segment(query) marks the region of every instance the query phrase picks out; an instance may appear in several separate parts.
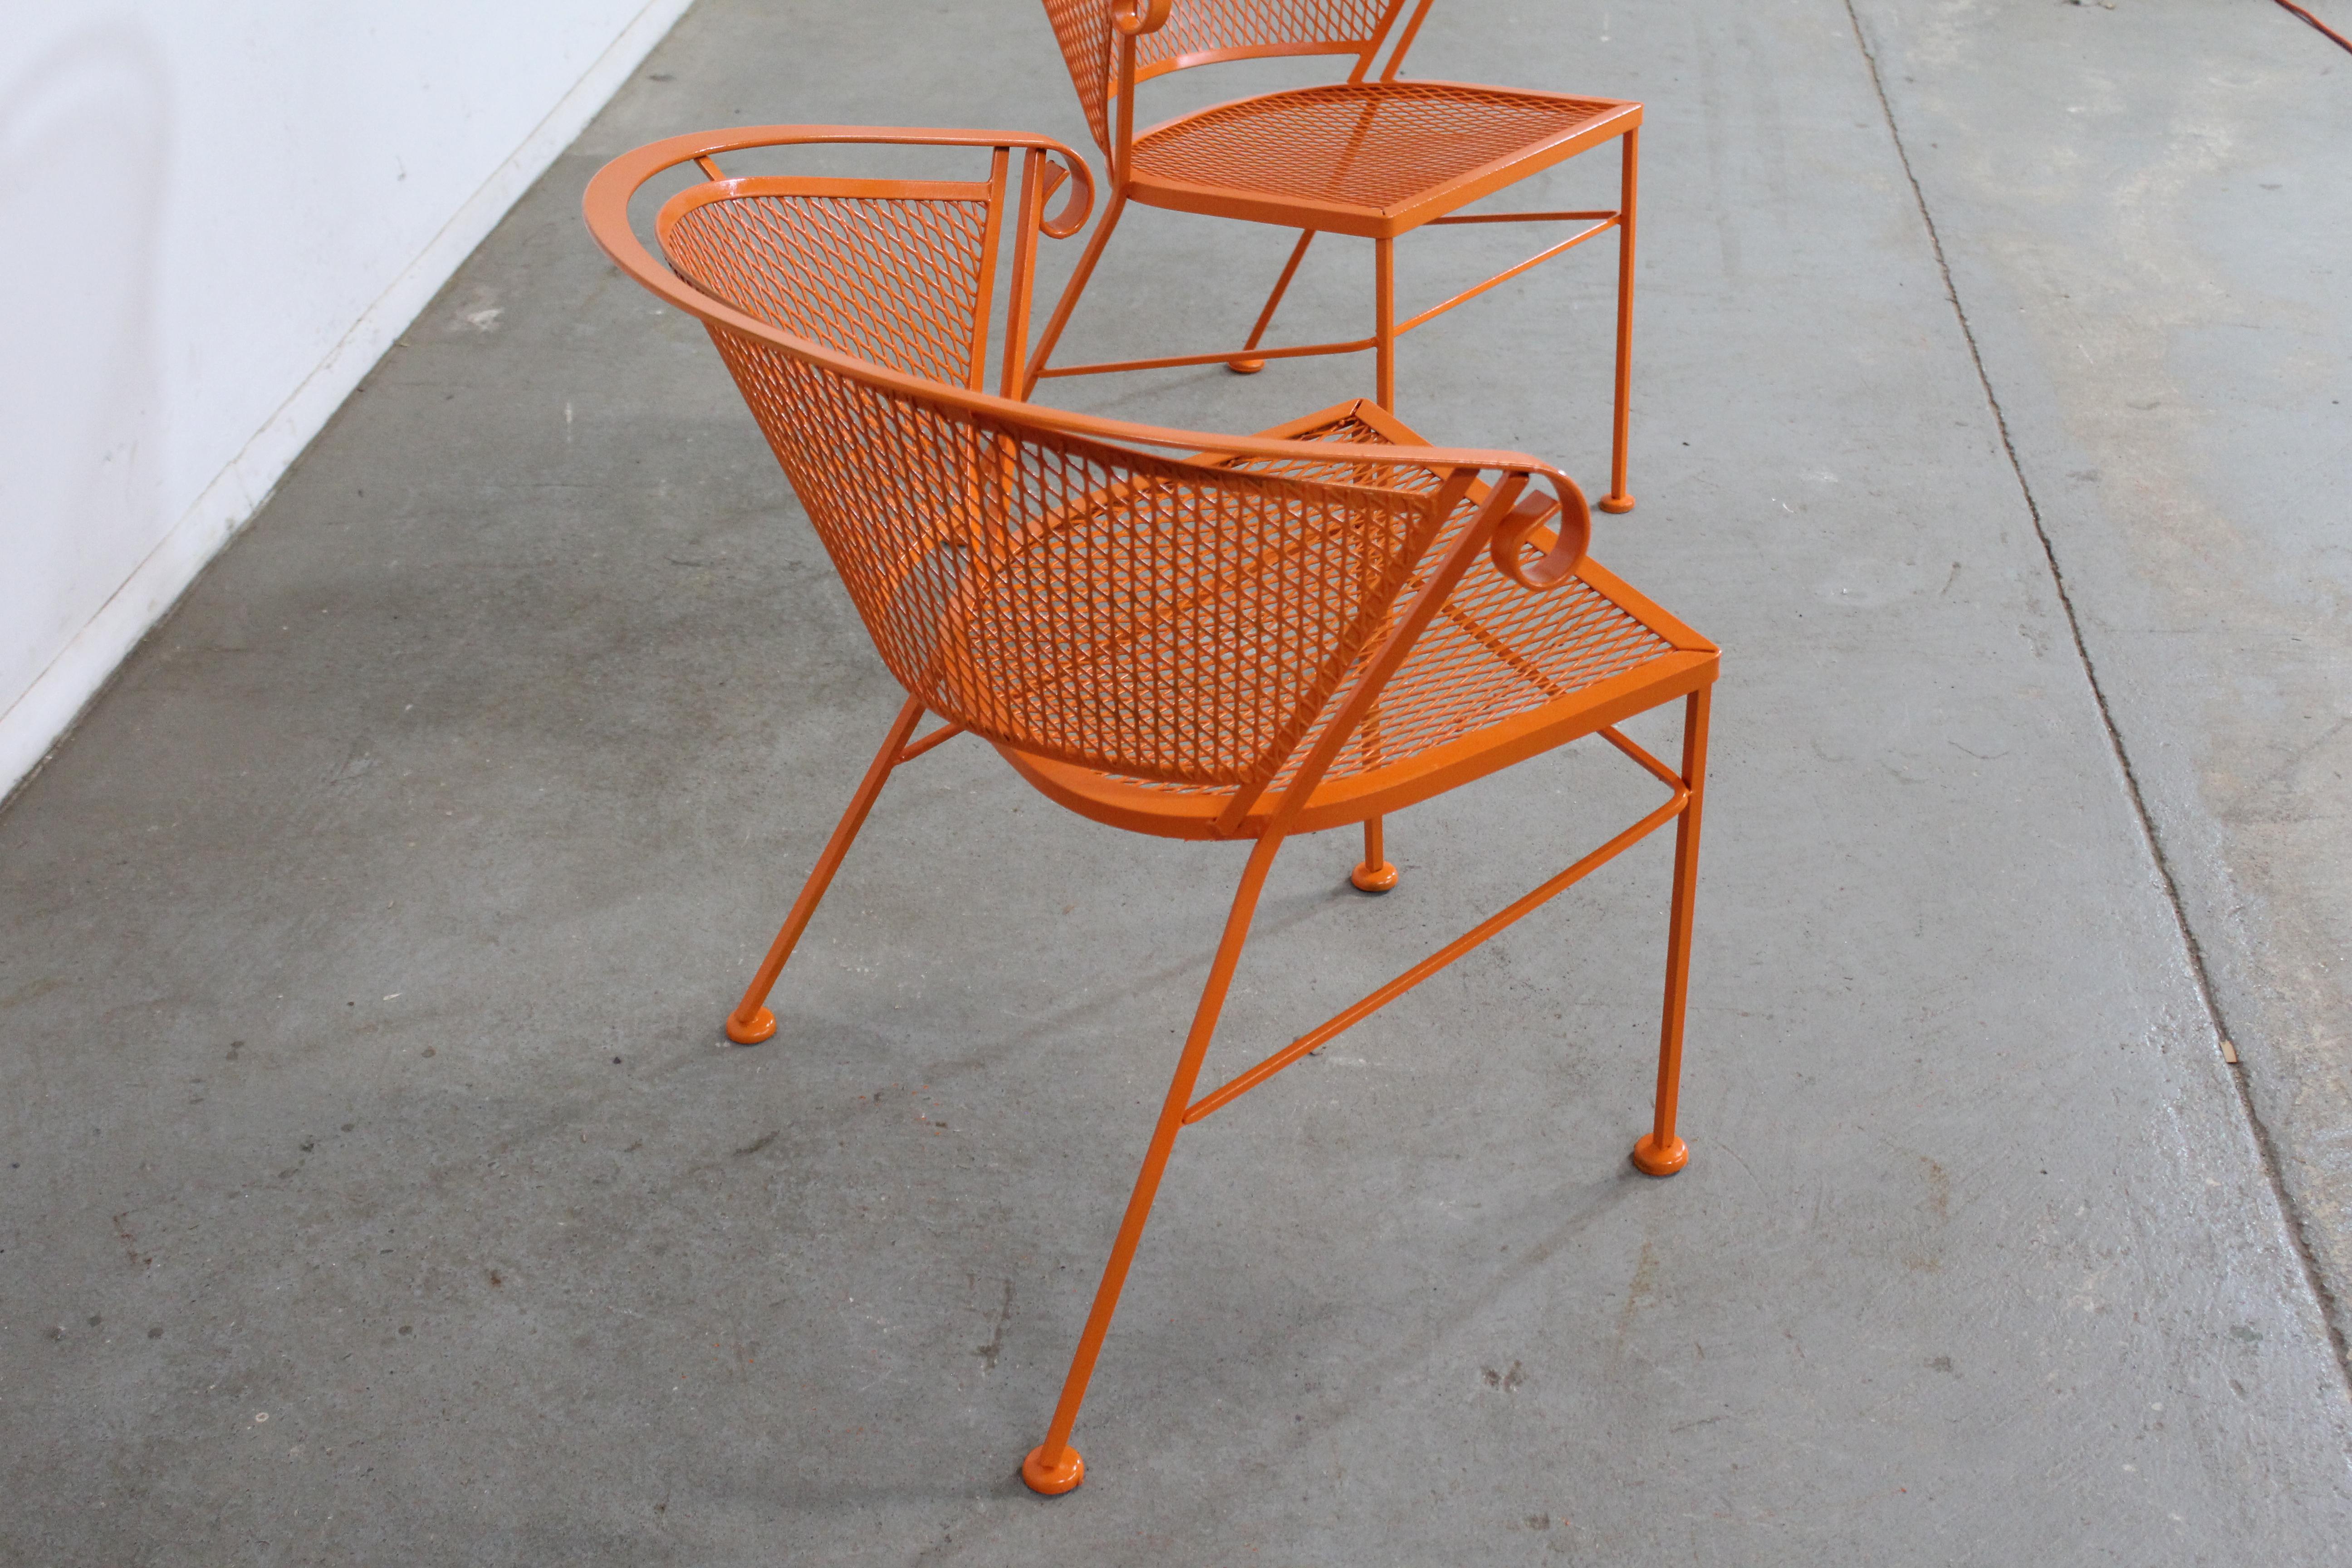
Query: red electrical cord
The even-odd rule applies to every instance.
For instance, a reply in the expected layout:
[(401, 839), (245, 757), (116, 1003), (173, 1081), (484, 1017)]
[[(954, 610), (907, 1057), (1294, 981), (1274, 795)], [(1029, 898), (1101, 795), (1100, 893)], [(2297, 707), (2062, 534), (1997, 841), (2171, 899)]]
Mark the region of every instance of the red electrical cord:
[(2330, 27), (2311, 12), (2293, 0), (2277, 0), (2278, 4), (2296, 16), (2348, 51), (2352, 51), (2352, 40)]

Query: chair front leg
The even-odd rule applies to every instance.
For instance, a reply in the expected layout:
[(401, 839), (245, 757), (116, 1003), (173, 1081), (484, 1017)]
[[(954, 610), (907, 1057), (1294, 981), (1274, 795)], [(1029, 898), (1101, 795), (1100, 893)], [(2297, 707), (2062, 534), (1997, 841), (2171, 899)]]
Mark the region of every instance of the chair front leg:
[(765, 1001), (925, 710), (921, 700), (910, 697), (898, 713), (874, 760), (796, 900), (785, 921), (737, 1009), (727, 1019), (724, 1031), (729, 1039), (742, 1046), (761, 1043), (773, 1037), (779, 1026)]
[(1631, 1157), (1636, 1168), (1652, 1176), (1670, 1176), (1684, 1168), (1689, 1157), (1686, 1144), (1675, 1132), (1675, 1127), (1701, 822), (1711, 688), (1702, 687), (1686, 699), (1682, 773), (1689, 795), (1677, 826), (1655, 1111), (1653, 1131), (1636, 1142)]
[(1623, 134), (1621, 163), (1620, 247), (1616, 331), (1612, 480), (1609, 492), (1595, 503), (1604, 511), (1620, 514), (1632, 510), (1636, 503), (1627, 489), (1631, 344), (1638, 189), (1639, 127)]
[(1375, 239), (1375, 290), (1376, 404), (1385, 411), (1395, 412), (1395, 350), (1393, 255), (1394, 240), (1386, 237)]
[(1027, 1455), (1021, 1468), (1024, 1480), (1034, 1491), (1056, 1496), (1074, 1489), (1084, 1480), (1085, 1463), (1068, 1441), (1096, 1362), (1183, 1118), (1249, 930), (1255, 905), (1282, 838), (1275, 833), (1258, 840), (1239, 885), (1191, 1028), (1044, 1442)]

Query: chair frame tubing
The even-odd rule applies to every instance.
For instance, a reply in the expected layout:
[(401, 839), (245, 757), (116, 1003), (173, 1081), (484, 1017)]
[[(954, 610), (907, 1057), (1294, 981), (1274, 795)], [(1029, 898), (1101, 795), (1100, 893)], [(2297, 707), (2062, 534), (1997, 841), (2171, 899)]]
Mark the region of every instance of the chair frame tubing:
[[(1672, 1176), (1688, 1163), (1688, 1147), (1675, 1131), (1712, 687), (1702, 685), (1685, 697), (1681, 767), (1677, 773), (1609, 724), (1596, 732), (1670, 789), (1668, 800), (1529, 893), (1276, 1053), (1196, 1100), (1195, 1090), (1268, 873), (1299, 811), (1347, 738), (1372, 710), (1379, 688), (1462, 574), (1465, 552), (1459, 547), (1391, 639), (1388, 651), (1289, 788), (1244, 868), (1183, 1046), (1044, 1440), (1023, 1462), (1024, 1484), (1047, 1496), (1067, 1492), (1084, 1480), (1085, 1463), (1069, 1440), (1179, 1132), (1257, 1087), (1505, 930), (1673, 820), (1677, 824), (1654, 1121), (1630, 1156), (1636, 1169), (1651, 1176)], [(748, 1046), (773, 1037), (778, 1026), (766, 1000), (892, 772), (961, 731), (952, 722), (915, 740), (924, 704), (911, 696), (898, 712), (725, 1031), (730, 1039)], [(1488, 517), (1506, 511), (1518, 487), (1507, 481), (1501, 508), (1489, 500)], [(1367, 844), (1377, 847), (1378, 818), (1366, 822)]]
[[(1322, 731), (1278, 792), (1267, 781), (1239, 787), (1219, 812), (1210, 837), (1255, 838), (1124, 1215), (1043, 1443), (1024, 1461), (1023, 1479), (1039, 1492), (1066, 1492), (1080, 1483), (1085, 1467), (1069, 1438), (1179, 1131), (1249, 1091), (1525, 916), (1672, 820), (1677, 825), (1654, 1118), (1632, 1153), (1637, 1170), (1663, 1177), (1684, 1167), (1689, 1151), (1675, 1132), (1714, 655), (1647, 706), (1594, 712), (1590, 726), (1546, 740), (1545, 749), (1595, 732), (1667, 787), (1670, 798), (1544, 884), (1268, 1058), (1196, 1099), (1199, 1077), (1274, 859), (1305, 818), (1317, 791), (1358, 731), (1377, 724), (1382, 693), (1474, 565), (1485, 558), (1530, 591), (1564, 584), (1582, 563), (1591, 523), (1581, 493), (1565, 473), (1520, 453), (1400, 445), (1350, 447), (1348, 460), (1373, 468), (1409, 468), (1442, 476), (1426, 503), (1446, 518), (1493, 475), (1468, 521), (1418, 563), (1419, 586), (1402, 592), (1352, 684), (1335, 693)], [(629, 196), (656, 172), (691, 160), (721, 179), (710, 154), (739, 146), (876, 140), (1025, 149), (1014, 283), (1017, 301), (1038, 231), (1067, 237), (1082, 223), (1092, 186), (1082, 162), (1071, 160), (1081, 185), (1055, 219), (1037, 216), (1055, 184), (1045, 159), (1068, 151), (1043, 139), (976, 132), (922, 132), (835, 127), (767, 127), (674, 138), (616, 159), (594, 178), (583, 201), (591, 228), (616, 263), (650, 290), (721, 331), (782, 345), (800, 358), (881, 388), (904, 388), (933, 402), (1087, 437), (1194, 452), (1194, 462), (1223, 458), (1328, 462), (1333, 448), (1309, 441), (1168, 430), (1017, 402), (1018, 347), (1007, 353), (1005, 395), (981, 393), (978, 364), (966, 389), (919, 381), (794, 338), (687, 287), (648, 254), (628, 227)], [(925, 700), (911, 694), (901, 706), (725, 1029), (729, 1039), (752, 1045), (778, 1032), (767, 999), (892, 773), (962, 731), (953, 721), (918, 738)], [(1684, 696), (1683, 752), (1678, 772), (1629, 740), (1612, 721), (1671, 700)], [(1318, 804), (1317, 829), (1361, 822), (1367, 856), (1357, 872), (1388, 872), (1377, 808), (1354, 817)], [(990, 184), (1001, 193), (1007, 170), (1000, 154)]]
[[(1394, 350), (1398, 337), (1611, 229), (1619, 235), (1610, 488), (1595, 504), (1608, 513), (1628, 513), (1636, 504), (1627, 487), (1633, 281), (1638, 199), (1639, 124), (1621, 132), (1621, 198), (1616, 209), (1443, 215), (1424, 221), (1423, 227), (1475, 224), (1578, 222), (1588, 226), (1529, 258), (1402, 321), (1395, 315), (1392, 237), (1375, 237), (1374, 331), (1367, 338), (1265, 348), (1262, 342), (1318, 231), (1304, 227), (1241, 349), (1053, 367), (1048, 363), (1127, 206), (1132, 186), (1133, 102), (1138, 81), (1170, 70), (1242, 56), (1248, 51), (1226, 51), (1167, 62), (1138, 75), (1137, 41), (1166, 22), (1171, 0), (1142, 0), (1123, 7), (1116, 19), (1118, 37), (1112, 95), (1114, 109), (1106, 206), (1028, 361), (1019, 396), (1032, 396), (1039, 380), (1222, 363), (1241, 374), (1255, 374), (1268, 360), (1374, 352), (1377, 405), (1395, 412)], [(1392, 83), (1433, 1), (1418, 0), (1378, 79)], [(1399, 0), (1390, 7), (1346, 81), (1361, 83), (1403, 6)]]
[(1263, 888), (1285, 835), (1273, 828), (1258, 840), (1240, 881), (1196, 1011), (1044, 1441), (1024, 1459), (1023, 1479), (1034, 1490), (1054, 1496), (1075, 1489), (1084, 1479), (1085, 1463), (1068, 1441), (1178, 1133), (1246, 1093), (1509, 926), (1672, 820), (1678, 822), (1655, 1107), (1652, 1131), (1636, 1143), (1632, 1163), (1646, 1175), (1671, 1176), (1688, 1163), (1688, 1147), (1675, 1130), (1687, 993), (1689, 944), (1695, 900), (1710, 688), (1702, 686), (1685, 698), (1682, 773), (1678, 775), (1610, 726), (1600, 733), (1673, 788), (1671, 799), (1551, 879), (1287, 1047), (1197, 1100), (1192, 1098)]
[(779, 1025), (765, 1003), (787, 962), (892, 772), (899, 765), (943, 741), (961, 727), (950, 725), (911, 748), (908, 742), (926, 710), (919, 699), (910, 697), (899, 710), (873, 761), (797, 897), (782, 926), (735, 1011), (728, 1018), (723, 1028), (728, 1038), (740, 1045), (756, 1045), (774, 1037)]

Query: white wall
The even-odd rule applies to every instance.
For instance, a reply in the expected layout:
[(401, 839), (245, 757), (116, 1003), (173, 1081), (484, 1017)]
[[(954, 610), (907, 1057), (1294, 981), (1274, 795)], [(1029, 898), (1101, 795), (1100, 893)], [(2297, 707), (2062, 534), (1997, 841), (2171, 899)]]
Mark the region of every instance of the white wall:
[(0, 795), (37, 765), (125, 655), (260, 504), (303, 447), (471, 249), (629, 75), (688, 0), (0, 0)]

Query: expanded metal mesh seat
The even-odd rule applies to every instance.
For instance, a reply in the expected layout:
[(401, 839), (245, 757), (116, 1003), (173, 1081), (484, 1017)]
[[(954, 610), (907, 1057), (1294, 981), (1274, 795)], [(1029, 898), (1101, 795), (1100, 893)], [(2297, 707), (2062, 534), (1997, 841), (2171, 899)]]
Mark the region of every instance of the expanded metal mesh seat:
[[(1710, 693), (1720, 657), (1712, 645), (1584, 556), (1591, 518), (1572, 479), (1520, 453), (1429, 447), (1382, 408), (1358, 399), (1255, 437), (1204, 435), (1093, 418), (980, 392), (1007, 156), (1025, 151), (1009, 317), (1024, 312), (1033, 234), (1074, 229), (1088, 184), (1049, 227), (1039, 216), (1053, 143), (989, 132), (879, 132), (776, 127), (674, 139), (616, 159), (590, 184), (585, 214), (599, 244), (640, 284), (702, 321), (800, 499), (883, 663), (908, 695), (725, 1032), (752, 1045), (779, 1032), (769, 995), (888, 776), (952, 735), (977, 734), (1048, 796), (1097, 820), (1143, 833), (1254, 844), (1046, 1437), (1022, 1466), (1035, 1490), (1066, 1492), (1085, 1475), (1070, 1435), (1158, 1185), (1180, 1131), (1251, 1090), (1670, 822), (1677, 828), (1655, 1101), (1633, 1163), (1654, 1176), (1679, 1171), (1688, 1153), (1675, 1128)], [(1570, 741), (1597, 734), (1664, 786), (1661, 804), (1505, 910), (1223, 1085), (1196, 1098), (1198, 1079), (1273, 858), (1290, 837), (1368, 822)], [(727, 178), (712, 156), (751, 143), (882, 138), (997, 147), (989, 195), (935, 183), (867, 182), (867, 190)], [(667, 267), (631, 227), (630, 197), (655, 175), (691, 161), (711, 177), (670, 197), (654, 224)], [(1681, 766), (1662, 763), (1618, 729), (1621, 720), (1679, 700), (1684, 705)], [(916, 234), (957, 235), (922, 277), (897, 278), (858, 250), (901, 256)], [(908, 205), (979, 200), (976, 225)], [(1007, 384), (1019, 382), (1018, 334), (1005, 352)]]
[[(1302, 810), (1297, 832), (1360, 822), (1461, 784), (1511, 759), (1507, 744), (1560, 729), (1588, 734), (1592, 705), (1678, 674), (1694, 645), (1666, 614), (1588, 557), (1574, 574), (1537, 594), (1499, 572), (1469, 574), (1454, 588), (1385, 683), (1361, 724), (1345, 738)], [(1092, 773), (1009, 752), (1015, 766), (1045, 792), (1082, 813), (1167, 834), (1211, 838), (1229, 795), (1210, 786), (1096, 770)], [(1261, 434), (1295, 442), (1422, 446), (1421, 438), (1391, 416), (1361, 399)], [(1338, 458), (1321, 461), (1228, 458), (1230, 467), (1327, 481), (1363, 482), (1364, 465)], [(1486, 488), (1475, 484), (1454, 503), (1426, 554), (1440, 561), (1478, 517)], [(1438, 471), (1406, 467), (1387, 468), (1380, 481), (1402, 492), (1434, 495), (1444, 480)], [(1321, 718), (1271, 780), (1273, 794), (1292, 783), (1322, 731)], [(1340, 689), (1361, 678), (1368, 650)], [(1418, 572), (1404, 585), (1407, 595), (1425, 584)]]
[(1393, 237), (1461, 205), (1463, 188), (1494, 179), (1533, 152), (1601, 125), (1625, 107), (1618, 102), (1438, 82), (1343, 83), (1265, 95), (1201, 111), (1138, 135), (1132, 142), (1129, 191), (1148, 204), (1292, 226), (1302, 210), (1313, 209), (1318, 229), (1371, 237)]
[[(1585, 240), (1614, 228), (1619, 237), (1612, 484), (1599, 504), (1612, 513), (1632, 510), (1626, 473), (1633, 263), (1642, 105), (1633, 101), (1441, 81), (1396, 79), (1432, 0), (1043, 0), (1094, 137), (1109, 159), (1109, 201), (1033, 356), (1028, 379), (1222, 363), (1251, 374), (1272, 359), (1370, 351), (1376, 354), (1374, 402), (1395, 408), (1395, 338)], [(1295, 228), (1300, 235), (1242, 349), (1057, 367), (1048, 362), (1128, 202)], [(1576, 222), (1588, 226), (1520, 264), (1400, 323), (1394, 315), (1392, 241), (1422, 226), (1497, 222)], [(1262, 341), (1316, 234), (1325, 231), (1374, 241), (1374, 319), (1369, 338), (1268, 348)], [(1138, 133), (1132, 124), (1138, 84), (1173, 71), (1236, 59), (1316, 55), (1354, 57), (1347, 82), (1261, 95), (1202, 110)], [(1608, 210), (1465, 214), (1457, 210), (1574, 155), (1622, 137), (1620, 204)], [(1396, 40), (1377, 79), (1366, 79), (1391, 37)]]

